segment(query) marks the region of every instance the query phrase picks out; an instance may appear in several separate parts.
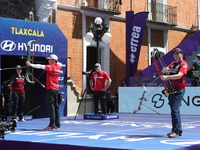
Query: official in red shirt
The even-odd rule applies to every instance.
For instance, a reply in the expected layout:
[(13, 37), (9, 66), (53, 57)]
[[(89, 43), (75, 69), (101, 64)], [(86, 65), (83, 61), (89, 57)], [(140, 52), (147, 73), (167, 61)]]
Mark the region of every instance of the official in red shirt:
[(180, 112), (180, 108), (183, 97), (185, 92), (186, 80), (186, 76), (188, 69), (188, 65), (183, 59), (183, 51), (179, 48), (177, 48), (172, 51), (175, 61), (174, 61), (169, 65), (161, 70), (165, 73), (170, 75), (165, 75), (161, 76), (161, 79), (164, 81), (168, 80), (169, 83), (171, 87), (169, 93), (169, 97), (168, 97), (170, 109), (171, 109), (172, 127), (172, 132), (167, 134), (169, 138), (172, 138), (177, 137), (182, 135), (182, 130)]
[(20, 65), (17, 65), (16, 68), (16, 73), (12, 76), (10, 80), (9, 87), (11, 89), (12, 95), (12, 100), (13, 104), (12, 109), (12, 113), (13, 119), (16, 119), (16, 116), (19, 115), (19, 120), (21, 121), (25, 121), (23, 117), (23, 112), (25, 101), (25, 88), (24, 90), (25, 82), (25, 78), (23, 74), (22, 73), (22, 69)]
[(26, 62), (27, 66), (30, 66), (34, 68), (46, 70), (46, 90), (45, 97), (49, 111), (50, 116), (50, 120), (49, 125), (45, 128), (42, 130), (51, 130), (60, 129), (60, 117), (59, 106), (58, 101), (59, 87), (58, 79), (61, 72), (62, 67), (62, 63), (58, 63), (58, 58), (55, 54), (51, 54), (50, 57), (45, 58), (48, 60), (49, 65), (32, 64), (29, 62), (28, 61)]
[(98, 63), (96, 63), (94, 67), (95, 67), (95, 72), (92, 73), (90, 80), (90, 87), (93, 92), (94, 109), (95, 114), (99, 113), (98, 112), (98, 103), (100, 99), (101, 110), (103, 114), (106, 114), (106, 100), (105, 96), (106, 97), (105, 93), (108, 88), (110, 85), (112, 81), (108, 74), (105, 71), (101, 70), (101, 65)]

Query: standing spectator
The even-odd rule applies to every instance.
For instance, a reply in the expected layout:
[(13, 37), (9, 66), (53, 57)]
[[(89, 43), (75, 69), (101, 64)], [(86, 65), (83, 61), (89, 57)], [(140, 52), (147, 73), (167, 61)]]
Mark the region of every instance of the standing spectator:
[(93, 92), (94, 107), (94, 111), (96, 115), (98, 112), (98, 103), (100, 99), (101, 110), (103, 114), (106, 114), (106, 101), (105, 97), (106, 95), (106, 91), (110, 85), (112, 81), (108, 74), (104, 71), (101, 69), (101, 65), (98, 63), (96, 63), (94, 67), (95, 67), (95, 72), (92, 73), (90, 80), (90, 87)]
[(162, 70), (165, 74), (166, 73), (170, 75), (165, 75), (161, 76), (162, 81), (171, 80), (170, 83), (172, 87), (168, 89), (173, 89), (167, 92), (169, 92), (169, 97), (168, 97), (170, 109), (171, 109), (172, 127), (172, 132), (167, 134), (168, 137), (171, 138), (182, 136), (182, 130), (180, 112), (180, 108), (183, 97), (185, 92), (186, 80), (186, 76), (188, 69), (188, 65), (183, 59), (183, 53), (181, 49), (179, 48), (177, 48), (172, 51), (175, 61), (174, 61)]
[(6, 80), (8, 81), (4, 81), (2, 85), (2, 90), (3, 106), (3, 114), (5, 118), (6, 120), (7, 118), (7, 116), (11, 116), (12, 110), (12, 95), (11, 91), (9, 87), (10, 80)]
[(13, 119), (17, 119), (16, 117), (18, 114), (19, 118), (19, 121), (25, 121), (23, 117), (23, 112), (25, 101), (25, 87), (24, 89), (25, 83), (25, 78), (23, 74), (22, 73), (22, 69), (20, 65), (17, 65), (16, 68), (16, 73), (11, 77), (9, 85), (10, 89), (12, 92), (12, 103), (13, 101), (12, 113)]
[(45, 58), (48, 60), (49, 65), (32, 64), (28, 61), (26, 62), (27, 66), (31, 66), (31, 67), (39, 69), (42, 69), (46, 71), (46, 89), (45, 98), (47, 103), (48, 111), (49, 109), (50, 120), (49, 125), (45, 128), (42, 130), (56, 130), (60, 129), (61, 126), (60, 121), (59, 102), (58, 103), (59, 90), (59, 86), (58, 79), (61, 72), (62, 66), (62, 64), (58, 62), (58, 58), (55, 54), (51, 54), (50, 57)]
[(107, 108), (107, 113), (113, 113), (114, 111), (114, 105), (113, 101), (111, 88), (109, 88), (106, 90), (106, 94)]
[(0, 106), (0, 120), (2, 118), (3, 120), (4, 114), (4, 102), (5, 102), (4, 98), (3, 93), (1, 93)]

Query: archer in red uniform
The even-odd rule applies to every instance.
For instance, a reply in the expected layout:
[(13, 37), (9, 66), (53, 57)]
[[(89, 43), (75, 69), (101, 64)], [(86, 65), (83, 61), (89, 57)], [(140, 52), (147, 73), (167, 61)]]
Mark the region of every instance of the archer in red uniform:
[(22, 67), (19, 65), (17, 65), (16, 68), (16, 73), (12, 76), (10, 80), (9, 87), (12, 93), (12, 100), (13, 104), (12, 109), (12, 113), (13, 119), (16, 119), (17, 115), (19, 115), (19, 120), (21, 121), (25, 121), (23, 117), (23, 110), (25, 102), (25, 87), (24, 89), (25, 83), (25, 78), (23, 74), (22, 73)]
[(181, 49), (179, 48), (177, 48), (172, 51), (175, 61), (174, 61), (162, 70), (165, 74), (166, 73), (170, 75), (165, 75), (161, 76), (161, 79), (164, 81), (169, 80), (170, 86), (171, 86), (173, 90), (171, 91), (169, 91), (169, 97), (168, 97), (170, 109), (171, 109), (172, 127), (172, 132), (166, 135), (171, 138), (177, 137), (182, 135), (182, 130), (180, 112), (180, 108), (183, 97), (185, 92), (186, 80), (186, 76), (188, 69), (188, 65), (183, 59), (183, 53)]
[(45, 58), (48, 60), (49, 65), (32, 64), (28, 61), (26, 62), (27, 66), (30, 66), (34, 68), (46, 70), (46, 90), (45, 97), (49, 111), (50, 119), (49, 125), (45, 128), (42, 130), (51, 130), (60, 129), (60, 118), (59, 105), (58, 101), (59, 87), (58, 78), (61, 72), (62, 67), (62, 63), (58, 63), (58, 58), (55, 54), (51, 54), (50, 57)]

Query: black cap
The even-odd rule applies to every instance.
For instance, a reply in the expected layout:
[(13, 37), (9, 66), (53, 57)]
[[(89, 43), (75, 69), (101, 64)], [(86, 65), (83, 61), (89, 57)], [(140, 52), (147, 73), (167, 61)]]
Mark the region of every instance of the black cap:
[(183, 53), (183, 51), (179, 48), (175, 48), (177, 49), (172, 50), (172, 53), (176, 53), (174, 52), (179, 53)]
[(19, 64), (18, 66), (17, 64), (16, 69), (21, 69), (22, 68)]

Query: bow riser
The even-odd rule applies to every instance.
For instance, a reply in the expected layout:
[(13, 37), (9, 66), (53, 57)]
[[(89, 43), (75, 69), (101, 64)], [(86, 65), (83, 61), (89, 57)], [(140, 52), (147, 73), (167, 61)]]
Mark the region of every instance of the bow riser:
[[(27, 66), (27, 72), (25, 76), (25, 77), (27, 81), (28, 82), (32, 84), (36, 83), (35, 82), (31, 80), (30, 81), (30, 76), (34, 79), (44, 88), (46, 87), (39, 81), (39, 80), (34, 77), (30, 71), (30, 66)], [(36, 40), (30, 40), (27, 44), (27, 61), (29, 61), (30, 63), (31, 59), (31, 52), (30, 54), (31, 48), (31, 44), (32, 42), (36, 43)]]

